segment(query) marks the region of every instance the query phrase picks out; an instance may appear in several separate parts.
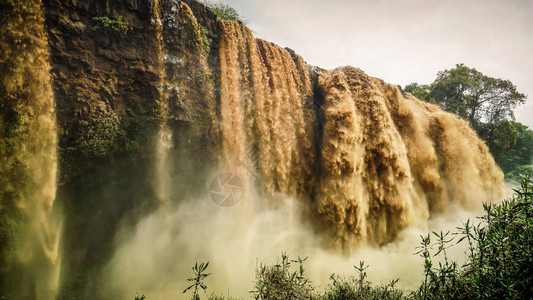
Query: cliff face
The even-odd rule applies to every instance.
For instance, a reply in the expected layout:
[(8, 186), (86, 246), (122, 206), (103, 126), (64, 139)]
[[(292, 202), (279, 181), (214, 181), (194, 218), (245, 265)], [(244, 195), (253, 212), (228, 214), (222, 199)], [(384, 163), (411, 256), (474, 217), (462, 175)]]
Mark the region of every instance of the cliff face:
[[(28, 159), (30, 155), (56, 157), (56, 145), (59, 169), (57, 200), (63, 208), (62, 259), (63, 297), (68, 298), (71, 290), (80, 295), (76, 280), (86, 270), (106, 262), (113, 249), (113, 239), (119, 224), (132, 224), (164, 202), (176, 203), (202, 193), (211, 171), (220, 168), (229, 169), (261, 194), (266, 203), (277, 191), (297, 197), (307, 206), (316, 226), (328, 236), (328, 245), (348, 251), (363, 242), (379, 245), (392, 241), (401, 229), (424, 221), (453, 203), (468, 207), (499, 197), (503, 177), (484, 145), (466, 123), (432, 105), (423, 103), (392, 86), (350, 67), (327, 71), (310, 66), (293, 51), (254, 37), (248, 28), (236, 22), (219, 20), (214, 13), (195, 0), (109, 0), (79, 1), (41, 0), (27, 5), (12, 1), (2, 2), (2, 51), (0, 59), (2, 74), (2, 110), (0, 127), (3, 139), (3, 184), (17, 190), (25, 187), (20, 178), (36, 178), (34, 174), (13, 175), (21, 164), (34, 171), (42, 168)], [(13, 196), (11, 189), (2, 188), (2, 202), (13, 206), (30, 196), (24, 195)], [(38, 126), (18, 114), (27, 110), (31, 120), (55, 120), (56, 126)], [(6, 234), (4, 252), (17, 251), (13, 235)], [(25, 220), (17, 209), (2, 213), (10, 219)], [(32, 144), (26, 137), (48, 137), (49, 142), (40, 145)], [(48, 99), (41, 112), (32, 112), (36, 99)], [(55, 201), (51, 195), (46, 208), (49, 215)], [(56, 175), (52, 172), (43, 177), (54, 184)], [(38, 15), (31, 23), (20, 22), (29, 15)], [(4, 282), (11, 269), (6, 267), (0, 281)], [(12, 233), (10, 222), (5, 221), (2, 228)], [(46, 169), (55, 171), (55, 159)], [(16, 85), (8, 78), (23, 78)], [(41, 86), (41, 95), (30, 83)]]
[[(78, 272), (105, 261), (110, 253), (115, 229), (120, 221), (133, 220), (155, 207), (159, 187), (154, 177), (154, 168), (159, 158), (155, 150), (160, 145), (158, 137), (162, 124), (167, 124), (173, 134), (170, 141), (169, 156), (184, 162), (168, 172), (187, 172), (193, 176), (175, 184), (172, 191), (185, 197), (192, 192), (187, 186), (198, 185), (205, 168), (213, 159), (209, 158), (215, 148), (217, 134), (213, 123), (216, 106), (215, 86), (218, 67), (218, 28), (216, 16), (199, 3), (191, 1), (191, 9), (182, 1), (69, 1), (45, 0), (28, 2), (16, 1), (2, 2), (2, 51), (0, 59), (2, 74), (2, 137), (6, 147), (2, 147), (2, 172), (8, 172), (2, 178), (2, 206), (35, 205), (27, 191), (14, 195), (10, 190), (26, 191), (27, 181), (41, 180), (38, 185), (59, 182), (57, 200), (64, 209), (62, 249), (63, 256), (62, 275), (67, 278), (77, 276)], [(41, 294), (42, 290), (31, 292), (32, 270), (21, 271), (20, 277), (12, 277), (17, 266), (16, 252), (22, 250), (17, 244), (17, 235), (30, 235), (16, 229), (26, 223), (35, 213), (20, 208), (2, 211), (2, 258), (16, 265), (6, 264), (1, 277), (2, 286), (10, 286), (12, 282), (23, 280), (19, 294), (12, 294), (17, 288), (2, 288), (2, 296), (31, 297), (33, 293)], [(57, 147), (60, 173), (55, 176), (55, 168), (46, 167), (53, 174), (45, 178), (38, 174), (27, 174), (24, 168), (39, 170), (45, 166), (34, 161), (43, 153), (54, 160), (49, 162), (54, 167)], [(47, 108), (34, 100), (51, 99), (53, 117), (46, 127), (42, 122)], [(47, 139), (48, 129), (52, 135), (49, 145), (35, 144), (34, 139)], [(191, 155), (204, 157), (200, 163), (192, 163)], [(49, 199), (40, 201), (53, 203), (56, 195), (55, 189)]]

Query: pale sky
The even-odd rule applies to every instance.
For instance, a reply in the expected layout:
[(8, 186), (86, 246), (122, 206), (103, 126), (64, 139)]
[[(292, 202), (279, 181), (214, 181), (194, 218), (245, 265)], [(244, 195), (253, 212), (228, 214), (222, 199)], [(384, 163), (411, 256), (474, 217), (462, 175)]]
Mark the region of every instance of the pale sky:
[(362, 69), (368, 74), (394, 84), (404, 85), (412, 82), (431, 83), (435, 78), (438, 71), (452, 68), (458, 63), (463, 63), (478, 70), (486, 75), (511, 80), (517, 87), (518, 91), (529, 96), (526, 104), (516, 109), (515, 114), (517, 120), (533, 128), (533, 0), (332, 0), (328, 1), (314, 0), (221, 0), (234, 8), (248, 19), (248, 25), (254, 32), (255, 36), (295, 50), (310, 64), (329, 69), (346, 65), (351, 65)]

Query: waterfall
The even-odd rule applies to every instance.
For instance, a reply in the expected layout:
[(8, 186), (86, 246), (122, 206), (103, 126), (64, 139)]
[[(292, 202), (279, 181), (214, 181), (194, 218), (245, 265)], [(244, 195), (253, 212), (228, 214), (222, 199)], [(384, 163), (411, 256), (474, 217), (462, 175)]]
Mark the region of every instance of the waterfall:
[(223, 152), (226, 163), (232, 165), (238, 160), (253, 160), (249, 164), (255, 167), (255, 172), (260, 175), (260, 184), (269, 195), (276, 191), (303, 194), (313, 186), (312, 170), (316, 156), (314, 152), (315, 139), (313, 130), (316, 122), (309, 71), (302, 58), (298, 56), (294, 59), (288, 51), (263, 40), (256, 40), (247, 27), (231, 21), (220, 21), (222, 31), (220, 56), (221, 64), (221, 110), (220, 125), (223, 137)]
[[(373, 259), (379, 263), (382, 255), (395, 263), (398, 253), (410, 258), (413, 238), (428, 230), (431, 222), (456, 211), (476, 211), (482, 204), (502, 197), (503, 177), (487, 147), (465, 121), (353, 67), (324, 70), (310, 65), (292, 51), (256, 37), (241, 23), (217, 19), (214, 13), (193, 0), (111, 1), (88, 4), (77, 1), (65, 5), (51, 0), (46, 22), (40, 0), (5, 0), (0, 7), (0, 62), (0, 197), (0, 237), (1, 241), (0, 298), (33, 298), (51, 300), (56, 297), (60, 279), (62, 217), (56, 199), (58, 133), (65, 148), (75, 145), (83, 136), (74, 130), (78, 122), (103, 108), (117, 118), (112, 136), (105, 131), (99, 137), (110, 149), (79, 164), (73, 174), (65, 174), (65, 198), (73, 207), (64, 208), (74, 216), (65, 239), (81, 248), (63, 255), (66, 290), (77, 292), (78, 275), (99, 277), (103, 295), (119, 298), (131, 297), (136, 289), (153, 292), (150, 297), (174, 297), (185, 281), (194, 262), (210, 260), (217, 293), (230, 286), (240, 296), (248, 295), (257, 259), (271, 259), (283, 251), (318, 258), (310, 261), (311, 278), (324, 285), (333, 267), (351, 266), (356, 255), (380, 252)], [(113, 35), (95, 30), (95, 17), (127, 27), (126, 34)], [(89, 223), (109, 230), (103, 238), (97, 232), (84, 239), (76, 239)], [(115, 197), (127, 186), (144, 185), (123, 197)], [(48, 46), (59, 45), (51, 52), (55, 75), (51, 77)], [(59, 130), (57, 126), (52, 81), (57, 93)], [(106, 244), (87, 255), (88, 245)], [(92, 268), (96, 263), (105, 265), (92, 276)], [(76, 202), (76, 197), (87, 191), (89, 196)], [(91, 283), (82, 283), (84, 290), (92, 289)], [(92, 208), (97, 204), (99, 209), (93, 219)], [(139, 167), (140, 171), (130, 176), (129, 170)], [(61, 14), (76, 11), (70, 19)], [(114, 168), (127, 171), (106, 173)]]
[(221, 21), (221, 114), (220, 125), (223, 136), (223, 152), (227, 164), (242, 159), (254, 148), (257, 154), (252, 160), (264, 191), (269, 195), (276, 191), (312, 200), (307, 202), (319, 219), (322, 227), (331, 233), (336, 247), (348, 250), (365, 243), (383, 245), (393, 240), (404, 227), (423, 224), (429, 217), (443, 212), (453, 202), (467, 208), (479, 207), (483, 201), (491, 201), (501, 196), (503, 175), (497, 167), (486, 146), (465, 122), (431, 104), (423, 103), (409, 95), (404, 95), (397, 87), (371, 77), (354, 67), (345, 67), (332, 70), (318, 70), (317, 94), (313, 94), (309, 68), (300, 57), (271, 43), (255, 38), (245, 26), (231, 21)]
[(30, 1), (10, 1), (3, 6), (2, 19), (8, 21), (1, 25), (0, 60), (2, 72), (1, 76), (2, 110), (0, 122), (3, 137), (2, 150), (2, 171), (3, 183), (0, 188), (3, 210), (2, 220), (13, 217), (12, 223), (2, 222), (2, 232), (10, 226), (17, 236), (2, 246), (8, 253), (8, 261), (2, 271), (8, 275), (2, 275), (2, 295), (17, 298), (29, 297), (48, 300), (55, 299), (59, 282), (61, 217), (55, 204), (57, 173), (57, 136), (55, 120), (55, 104), (51, 84), (48, 45), (44, 27), (44, 18), (41, 2), (37, 0)]
[(159, 203), (165, 203), (169, 201), (170, 193), (170, 187), (171, 181), (170, 176), (172, 161), (169, 153), (172, 147), (172, 133), (168, 125), (169, 110), (168, 103), (168, 92), (166, 88), (167, 77), (164, 68), (165, 54), (163, 44), (163, 23), (161, 19), (161, 9), (159, 1), (157, 0), (153, 2), (152, 28), (156, 34), (156, 44), (158, 56), (157, 58), (158, 70), (160, 71), (159, 78), (160, 82), (159, 86), (158, 113), (160, 120), (156, 141), (155, 152), (155, 165), (154, 188), (156, 192)]
[[(386, 276), (395, 277), (399, 271), (412, 283), (417, 283), (419, 272), (412, 272), (412, 266), (419, 264), (411, 252), (420, 235), (430, 229), (432, 223), (453, 211), (468, 215), (485, 201), (492, 201), (501, 197), (503, 176), (485, 145), (467, 123), (431, 104), (421, 102), (398, 88), (352, 67), (324, 70), (309, 65), (291, 50), (254, 37), (251, 31), (241, 23), (219, 19), (216, 24), (217, 53), (210, 52), (201, 24), (206, 15), (195, 16), (190, 8), (181, 1), (162, 1), (164, 81), (168, 111), (168, 127), (173, 134), (172, 150), (163, 156), (172, 161), (172, 179), (178, 186), (181, 182), (192, 183), (184, 187), (187, 197), (177, 192), (168, 196), (173, 206), (162, 207), (145, 217), (116, 239), (116, 252), (106, 269), (105, 278), (113, 289), (112, 296), (125, 297), (133, 286), (154, 297), (164, 298), (173, 297), (187, 279), (189, 268), (197, 262), (209, 260), (214, 283), (208, 287), (218, 293), (231, 289), (230, 293), (245, 297), (251, 289), (249, 279), (253, 277), (253, 266), (263, 259), (270, 261), (282, 251), (311, 257), (309, 269), (313, 282), (327, 285), (327, 275), (345, 267), (344, 273), (363, 255), (388, 272), (391, 264), (398, 268)], [(190, 164), (199, 169), (211, 154), (217, 158), (208, 175), (190, 169), (181, 173), (180, 165)], [(179, 156), (181, 150), (195, 155)]]

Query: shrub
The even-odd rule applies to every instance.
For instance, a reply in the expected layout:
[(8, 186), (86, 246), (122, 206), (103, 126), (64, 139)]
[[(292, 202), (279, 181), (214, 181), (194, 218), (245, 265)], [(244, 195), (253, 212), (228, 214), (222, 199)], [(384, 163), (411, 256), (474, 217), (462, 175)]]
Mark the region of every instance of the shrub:
[(353, 267), (358, 271), (359, 277), (357, 278), (352, 277), (346, 278), (333, 274), (329, 277), (332, 281), (320, 299), (335, 300), (369, 299), (403, 299), (403, 292), (395, 288), (395, 284), (399, 281), (398, 279), (392, 280), (388, 285), (373, 286), (370, 282), (366, 280), (367, 275), (365, 270), (369, 267), (364, 265), (364, 261), (361, 261), (359, 267), (355, 266)]
[(241, 15), (232, 7), (226, 4), (219, 1), (213, 1), (205, 0), (207, 1), (203, 1), (203, 4), (207, 6), (209, 8), (216, 14), (218, 18), (225, 20), (230, 20), (238, 22), (245, 24), (247, 24), (247, 20)]
[[(263, 300), (268, 299), (309, 299), (313, 298), (313, 290), (308, 279), (304, 275), (303, 263), (307, 258), (302, 259), (298, 256), (298, 260), (289, 260), (289, 257), (284, 253), (282, 253), (281, 261), (272, 266), (267, 266), (261, 265), (256, 271), (256, 280), (254, 286), (255, 290), (252, 293), (255, 299), (259, 299)], [(297, 271), (290, 272), (291, 263), (298, 263), (299, 267)]]
[[(484, 204), (485, 215), (480, 217), (481, 221), (478, 225), (472, 225), (468, 219), (456, 234), (460, 237), (457, 243), (468, 241), (468, 258), (466, 264), (461, 268), (457, 268), (455, 262), (451, 263), (447, 259), (445, 250), (453, 239), (444, 234), (433, 233), (439, 240), (431, 246), (430, 236), (422, 237), (422, 245), (419, 252), (424, 258), (425, 280), (415, 294), (415, 298), (433, 299), (527, 299), (531, 297), (531, 288), (533, 281), (533, 183), (529, 177), (522, 178), (520, 189), (515, 190), (515, 195), (510, 199), (505, 200), (500, 204)], [(444, 255), (444, 264), (440, 263), (438, 268), (433, 268), (430, 250), (436, 246), (438, 250), (433, 256)]]
[(473, 295), (491, 298), (524, 299), (532, 297), (531, 288), (533, 284), (533, 183), (529, 177), (523, 177), (521, 187), (515, 191), (515, 195), (510, 199), (504, 201), (500, 204), (484, 204), (485, 215), (481, 217), (482, 223), (468, 235), (474, 241), (470, 254), (470, 258), (463, 272), (463, 280), (465, 284), (465, 290)]

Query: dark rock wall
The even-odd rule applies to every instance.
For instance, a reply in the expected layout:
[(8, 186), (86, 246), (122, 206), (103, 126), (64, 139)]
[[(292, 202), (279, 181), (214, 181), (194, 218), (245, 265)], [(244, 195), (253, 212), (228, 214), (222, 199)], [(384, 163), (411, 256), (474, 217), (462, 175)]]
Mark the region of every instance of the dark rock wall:
[[(59, 298), (70, 299), (73, 295), (99, 296), (93, 283), (89, 283), (86, 278), (95, 278), (112, 253), (114, 237), (121, 224), (134, 223), (142, 216), (148, 214), (157, 206), (153, 178), (158, 131), (166, 122), (173, 134), (170, 156), (175, 157), (171, 175), (174, 181), (172, 192), (176, 200), (201, 191), (190, 189), (205, 182), (206, 170), (216, 161), (215, 152), (218, 133), (213, 125), (216, 118), (219, 85), (218, 32), (216, 16), (203, 5), (195, 1), (186, 1), (190, 9), (179, 0), (110, 0), (78, 1), (43, 0), (48, 37), (57, 114), (59, 141), (59, 182), (58, 199), (64, 208), (63, 268), (62, 273), (63, 291)], [(127, 28), (125, 33), (102, 29), (103, 21), (96, 18), (120, 19)], [(202, 164), (193, 163), (194, 158), (202, 157)]]
[[(159, 121), (158, 116), (158, 102), (161, 98), (160, 86), (160, 72), (155, 27), (153, 23), (153, 4), (149, 1), (66, 1), (44, 0), (53, 78), (53, 85), (57, 109), (57, 121), (59, 134), (60, 182), (58, 197), (64, 208), (63, 267), (62, 276), (65, 287), (64, 298), (68, 298), (69, 292), (89, 272), (96, 274), (99, 266), (111, 255), (113, 239), (119, 223), (134, 219), (142, 212), (150, 212), (153, 189), (146, 175), (151, 169), (152, 158), (149, 152), (154, 143)], [(96, 17), (120, 18), (132, 28), (125, 34), (94, 29), (102, 23)], [(79, 289), (73, 293), (80, 293)]]
[[(153, 4), (149, 1), (67, 1), (45, 0), (46, 22), (49, 38), (54, 88), (57, 106), (57, 120), (60, 130), (60, 146), (65, 164), (62, 169), (62, 178), (72, 176), (83, 170), (76, 158), (82, 158), (87, 165), (95, 159), (105, 157), (117, 151), (142, 149), (151, 134), (149, 125), (157, 115), (157, 100), (161, 98), (159, 90), (160, 73), (156, 43), (156, 35), (153, 17)], [(101, 134), (88, 141), (104, 145), (100, 151), (94, 151), (76, 143), (80, 136), (87, 133), (80, 120), (97, 122), (101, 119), (119, 119), (120, 126), (105, 134)], [(106, 17), (112, 19), (122, 18), (132, 29), (126, 34), (116, 34), (95, 29), (101, 22), (93, 18)], [(111, 139), (115, 145), (108, 145), (102, 140)], [(93, 128), (96, 132), (100, 128)]]

